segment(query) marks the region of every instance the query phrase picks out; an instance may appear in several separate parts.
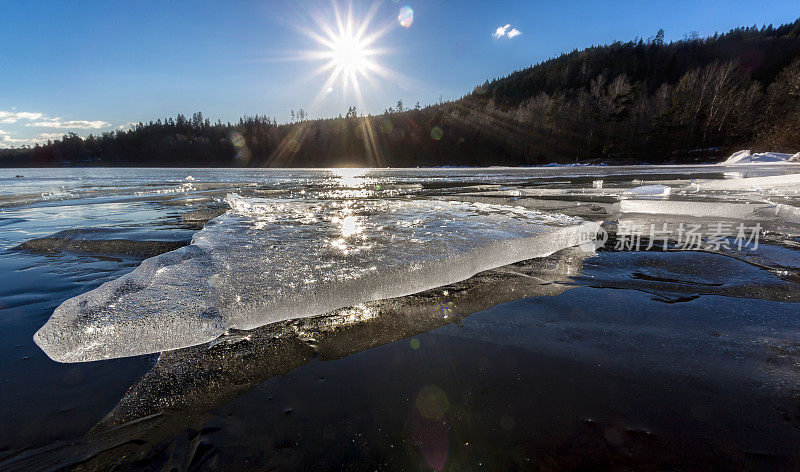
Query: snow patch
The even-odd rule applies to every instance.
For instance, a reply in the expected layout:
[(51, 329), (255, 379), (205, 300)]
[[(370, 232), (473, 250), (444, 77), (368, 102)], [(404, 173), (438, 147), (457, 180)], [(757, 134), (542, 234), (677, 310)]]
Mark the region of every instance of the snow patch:
[(734, 153), (725, 161), (718, 165), (733, 165), (756, 164), (780, 164), (793, 163), (799, 161), (798, 156), (800, 153), (794, 155), (781, 153), (770, 152), (753, 154), (750, 150), (743, 150)]

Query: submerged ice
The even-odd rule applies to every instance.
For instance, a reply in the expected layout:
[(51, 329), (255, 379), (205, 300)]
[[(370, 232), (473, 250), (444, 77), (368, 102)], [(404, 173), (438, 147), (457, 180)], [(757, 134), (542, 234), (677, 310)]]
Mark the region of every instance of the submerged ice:
[(146, 260), (131, 273), (62, 303), (33, 339), (54, 361), (75, 362), (153, 353), (210, 342), (230, 329), (250, 329), (278, 321), (311, 316), (367, 301), (402, 296), (463, 280), (479, 272), (530, 258), (544, 256), (585, 241), (597, 224), (508, 205), (434, 200), (314, 200), (248, 199), (231, 193), (226, 200), (231, 210), (208, 223), (187, 246)]

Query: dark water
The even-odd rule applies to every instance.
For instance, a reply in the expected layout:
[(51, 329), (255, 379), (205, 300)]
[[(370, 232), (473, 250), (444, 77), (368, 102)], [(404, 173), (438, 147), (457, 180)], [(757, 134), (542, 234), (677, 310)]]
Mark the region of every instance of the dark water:
[[(78, 254), (68, 251), (37, 252), (13, 249), (20, 242), (74, 228), (105, 228), (91, 238), (148, 241), (188, 241), (198, 226), (181, 218), (184, 212), (208, 207), (209, 201), (177, 202), (130, 193), (106, 195), (98, 196), (24, 202), (5, 207), (0, 222), (0, 383), (0, 470), (616, 470), (797, 470), (800, 466), (800, 323), (798, 280), (799, 239), (787, 234), (774, 235), (751, 254), (601, 251), (596, 254), (565, 253), (391, 304), (374, 304), (378, 317), (354, 321), (339, 315), (236, 334), (219, 343), (164, 354), (75, 364), (59, 364), (49, 359), (32, 341), (32, 336), (60, 303), (134, 269), (143, 258), (128, 254)], [(208, 195), (212, 190), (195, 190), (175, 197)]]

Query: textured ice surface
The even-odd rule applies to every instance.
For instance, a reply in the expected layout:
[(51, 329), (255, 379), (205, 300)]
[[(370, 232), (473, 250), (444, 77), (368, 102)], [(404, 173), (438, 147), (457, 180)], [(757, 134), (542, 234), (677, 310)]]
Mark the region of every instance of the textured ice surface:
[(786, 222), (800, 225), (800, 208), (794, 206), (783, 204), (776, 204), (776, 215), (781, 219)]
[(592, 232), (579, 220), (506, 205), (426, 200), (312, 200), (248, 199), (229, 194), (227, 201), (232, 210), (208, 223), (186, 247), (145, 260), (134, 272), (64, 302), (34, 337), (37, 344), (55, 361), (74, 362), (152, 353), (194, 345), (213, 340), (230, 328), (249, 329), (282, 320), (311, 316), (367, 301), (406, 295), (465, 279), (481, 271), (530, 258), (544, 256), (581, 242), (580, 237)]

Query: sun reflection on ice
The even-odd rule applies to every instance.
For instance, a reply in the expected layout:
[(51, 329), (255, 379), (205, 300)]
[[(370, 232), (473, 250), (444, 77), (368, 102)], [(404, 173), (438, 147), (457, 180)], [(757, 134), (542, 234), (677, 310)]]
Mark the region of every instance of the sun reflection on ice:
[(366, 242), (368, 238), (366, 231), (366, 217), (354, 213), (354, 208), (358, 207), (358, 199), (367, 197), (371, 192), (366, 188), (374, 184), (374, 180), (365, 176), (368, 170), (361, 168), (340, 168), (331, 170), (335, 179), (334, 186), (349, 190), (338, 190), (330, 193), (329, 197), (344, 199), (334, 204), (330, 220), (336, 235), (328, 244), (348, 255), (353, 252), (371, 248), (371, 245)]
[(342, 236), (345, 238), (361, 233), (363, 230), (363, 226), (361, 226), (357, 217), (352, 215), (348, 215), (343, 218), (335, 218), (334, 222), (339, 224), (341, 231)]
[(339, 237), (329, 242), (332, 246), (340, 250), (346, 255), (352, 252), (370, 248), (372, 246), (365, 243), (367, 236), (365, 233), (364, 218), (352, 214), (352, 209), (346, 206), (342, 208), (338, 211), (338, 215), (331, 218), (331, 223), (335, 225)]
[(369, 181), (364, 176), (367, 170), (363, 168), (339, 168), (337, 169), (331, 169), (337, 179), (337, 184), (342, 187), (351, 188), (365, 188)]

